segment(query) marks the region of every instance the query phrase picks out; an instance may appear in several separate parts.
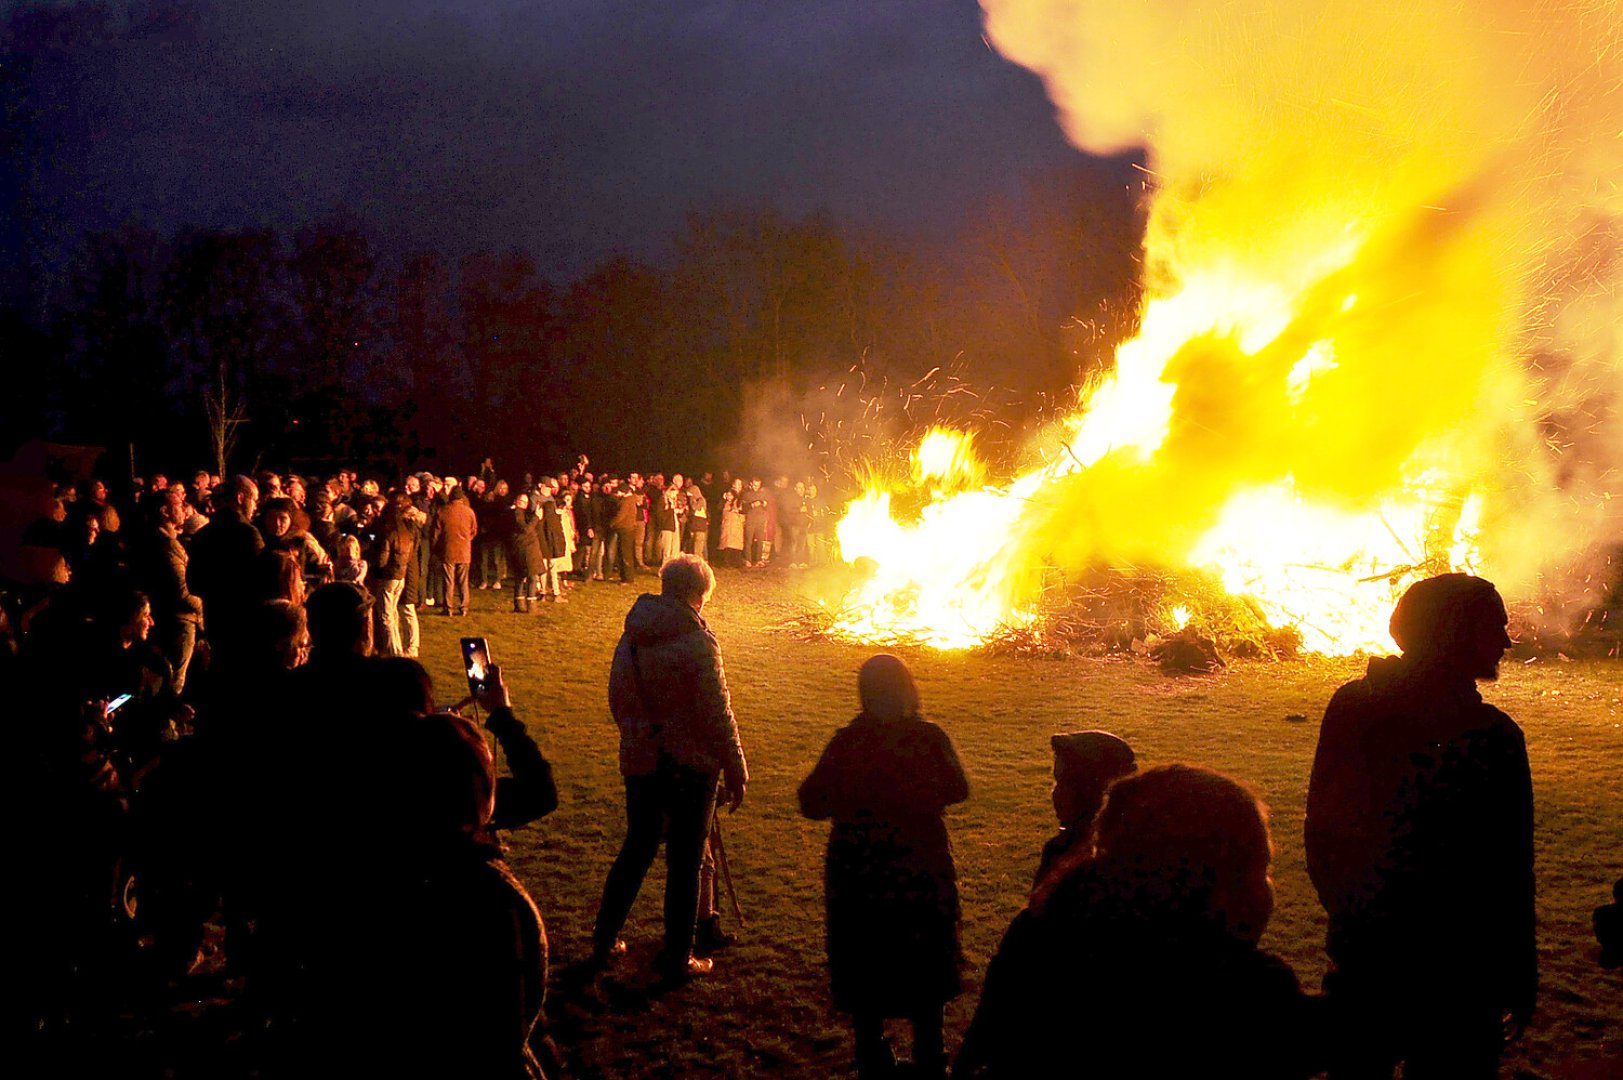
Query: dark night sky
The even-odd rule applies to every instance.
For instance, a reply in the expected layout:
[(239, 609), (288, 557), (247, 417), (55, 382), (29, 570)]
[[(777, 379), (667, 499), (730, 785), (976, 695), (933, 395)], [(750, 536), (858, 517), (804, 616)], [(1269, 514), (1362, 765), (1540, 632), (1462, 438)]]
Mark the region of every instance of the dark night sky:
[(691, 207), (771, 205), (793, 215), (826, 205), (840, 221), (942, 236), (980, 199), (1080, 157), (1065, 145), (1036, 77), (1001, 59), (981, 41), (979, 8), (968, 0), (945, 2), (677, 3), (382, 0), (255, 3), (145, 0), (159, 17), (138, 19), (113, 42), (37, 51), (22, 90), (31, 116), (1, 212), (15, 215), (6, 243), (18, 244), (17, 224), (49, 262), (77, 246), (84, 233), (135, 218), (168, 231), (184, 225), (289, 227), (335, 213), (359, 218), (389, 254), (426, 247), (454, 255), (481, 248), (529, 247), (553, 274), (568, 274), (613, 250), (655, 255)]

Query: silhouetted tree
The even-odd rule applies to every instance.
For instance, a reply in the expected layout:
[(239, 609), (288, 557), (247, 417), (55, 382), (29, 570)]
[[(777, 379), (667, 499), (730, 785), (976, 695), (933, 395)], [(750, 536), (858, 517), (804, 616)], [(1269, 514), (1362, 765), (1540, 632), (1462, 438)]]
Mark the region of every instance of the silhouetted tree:
[(166, 334), (183, 370), (198, 388), (214, 468), (224, 473), (256, 403), (274, 357), (286, 341), (287, 305), (279, 286), (276, 237), (269, 230), (246, 230), (233, 233), (195, 232), (181, 237), (165, 277), (163, 293)]

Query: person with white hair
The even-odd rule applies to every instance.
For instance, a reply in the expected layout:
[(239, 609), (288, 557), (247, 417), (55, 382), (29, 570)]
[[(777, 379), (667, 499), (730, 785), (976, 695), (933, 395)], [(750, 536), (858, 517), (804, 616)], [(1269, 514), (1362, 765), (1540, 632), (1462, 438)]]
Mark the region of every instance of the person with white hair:
[(749, 774), (730, 700), (718, 640), (700, 615), (716, 584), (710, 566), (693, 555), (677, 555), (661, 568), (661, 593), (639, 595), (629, 614), (612, 662), (609, 684), (610, 707), (620, 731), (620, 765), (626, 786), (627, 830), (624, 844), (609, 874), (595, 924), (593, 962), (601, 966), (627, 950), (619, 935), (664, 834), (667, 862), (664, 947), (655, 964), (664, 980), (678, 984), (712, 969), (713, 961), (693, 955), (699, 901), (701, 865), (721, 781), (729, 809), (736, 810), (743, 800)]

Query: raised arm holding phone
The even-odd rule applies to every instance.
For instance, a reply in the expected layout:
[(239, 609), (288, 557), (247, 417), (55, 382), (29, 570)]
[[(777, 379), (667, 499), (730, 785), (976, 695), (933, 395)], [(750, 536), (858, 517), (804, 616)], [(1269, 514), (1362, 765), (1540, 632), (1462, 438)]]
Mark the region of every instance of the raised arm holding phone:
[(484, 728), (492, 733), (506, 758), (511, 775), (497, 778), (494, 797), (494, 810), (488, 825), (494, 829), (511, 829), (537, 820), (557, 809), (558, 797), (551, 766), (512, 708), (511, 694), (502, 677), (500, 667), (492, 662), (488, 641), (483, 638), (463, 638), (462, 649), (471, 694), (458, 705), (458, 710), (475, 703), (485, 712)]

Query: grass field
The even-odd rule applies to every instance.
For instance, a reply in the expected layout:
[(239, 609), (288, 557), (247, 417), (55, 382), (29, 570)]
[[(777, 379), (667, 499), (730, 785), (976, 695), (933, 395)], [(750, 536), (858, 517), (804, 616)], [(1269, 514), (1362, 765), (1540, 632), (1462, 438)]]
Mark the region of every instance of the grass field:
[[(511, 614), (508, 592), (477, 593), (469, 619), (425, 616), (422, 654), (444, 700), (456, 700), (464, 687), (455, 638), (487, 635), (513, 689), (517, 709), (554, 764), (562, 803), (554, 815), (511, 836), (511, 861), (543, 910), (552, 944), (553, 1032), (575, 1077), (733, 1076), (824, 1077), (849, 1075), (850, 1035), (828, 1001), (822, 933), (822, 856), (826, 826), (799, 818), (794, 792), (833, 731), (856, 712), (854, 670), (874, 650), (798, 638), (772, 629), (802, 609), (791, 578), (763, 572), (725, 572), (705, 614), (720, 639), (752, 776), (746, 804), (727, 824), (727, 848), (747, 924), (711, 976), (675, 993), (651, 994), (650, 960), (657, 946), (662, 872), (656, 863), (626, 929), (632, 954), (607, 977), (584, 981), (570, 970), (585, 956), (600, 888), (623, 834), (623, 797), (605, 691), (609, 661), (625, 614), (638, 591), (658, 588), (651, 576), (632, 586), (581, 585), (564, 604), (527, 616)], [(1214, 677), (1172, 679), (1137, 661), (1045, 660), (921, 652), (909, 654), (929, 716), (950, 732), (971, 779), (971, 800), (949, 813), (963, 898), (967, 992), (948, 1008), (948, 1051), (954, 1049), (973, 1011), (985, 962), (1023, 901), (1041, 843), (1052, 832), (1049, 733), (1101, 726), (1128, 738), (1143, 763), (1199, 761), (1249, 781), (1273, 809), (1278, 907), (1262, 945), (1288, 959), (1311, 988), (1322, 976), (1324, 919), (1306, 875), (1300, 834), (1309, 769), (1322, 711), (1333, 689), (1361, 669), (1353, 660), (1239, 664)], [(1580, 1063), (1623, 1054), (1623, 979), (1598, 967), (1589, 918), (1623, 868), (1623, 662), (1511, 662), (1484, 695), (1519, 721), (1527, 734), (1536, 789), (1542, 985), (1539, 1014), (1505, 1069), (1540, 1077), (1577, 1076)]]

